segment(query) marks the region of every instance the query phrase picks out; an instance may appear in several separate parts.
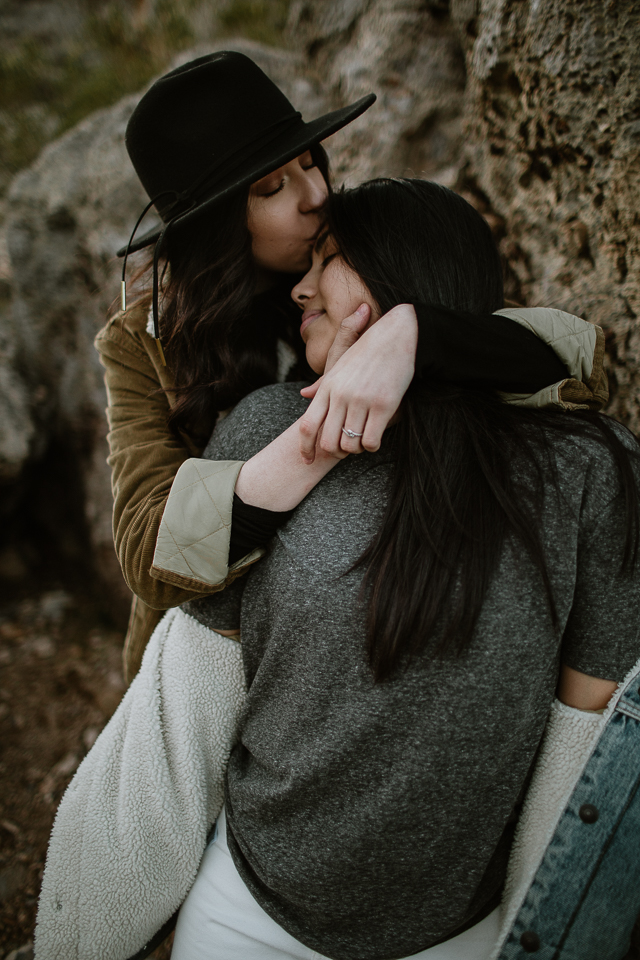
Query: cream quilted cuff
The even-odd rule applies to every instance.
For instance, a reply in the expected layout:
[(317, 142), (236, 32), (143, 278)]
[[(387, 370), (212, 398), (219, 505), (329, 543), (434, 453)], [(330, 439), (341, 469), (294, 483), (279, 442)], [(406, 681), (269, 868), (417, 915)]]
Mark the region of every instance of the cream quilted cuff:
[(608, 400), (607, 378), (603, 368), (604, 346), (604, 334), (601, 328), (569, 313), (554, 308), (505, 308), (494, 312), (520, 324), (548, 344), (564, 364), (569, 374), (568, 378), (546, 387), (534, 394), (501, 393), (503, 400), (514, 405), (534, 408), (557, 407), (568, 410), (579, 409), (600, 409)]
[(227, 577), (233, 496), (237, 477), (243, 465), (243, 461), (215, 461), (191, 458), (182, 464), (173, 483), (164, 511), (156, 543), (152, 569), (152, 576), (175, 584), (181, 582), (193, 589), (222, 585)]

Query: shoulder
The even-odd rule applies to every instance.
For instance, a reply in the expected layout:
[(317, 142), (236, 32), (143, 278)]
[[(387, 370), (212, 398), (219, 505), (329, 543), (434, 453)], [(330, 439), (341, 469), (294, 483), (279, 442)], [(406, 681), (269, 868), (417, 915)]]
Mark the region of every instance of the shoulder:
[(596, 514), (619, 498), (624, 489), (632, 490), (635, 481), (636, 498), (640, 498), (640, 444), (634, 434), (622, 424), (607, 415), (598, 414), (594, 421), (583, 424), (580, 430), (569, 434), (557, 434), (553, 437), (552, 444), (561, 486), (566, 489), (573, 486), (582, 490), (583, 511), (588, 516), (593, 510)]
[(125, 311), (118, 311), (99, 332), (95, 339), (96, 348), (101, 353), (109, 349), (110, 345), (116, 345), (122, 349), (143, 354), (149, 354), (153, 342), (147, 331), (148, 317), (150, 302), (148, 298), (143, 298), (133, 304)]
[(110, 389), (114, 386), (115, 380), (123, 385), (129, 382), (131, 377), (140, 377), (140, 388), (149, 394), (159, 387), (163, 390), (170, 392), (169, 403), (173, 404), (173, 391), (175, 386), (170, 354), (166, 366), (162, 363), (155, 341), (148, 331), (150, 298), (144, 298), (131, 305), (125, 313), (121, 311), (114, 315), (95, 338), (95, 345), (110, 382)]
[[(556, 455), (562, 460), (575, 462), (584, 470), (611, 471), (615, 469), (617, 459), (614, 450), (618, 449), (622, 456), (626, 456), (633, 464), (640, 456), (640, 444), (636, 436), (624, 425), (606, 414), (597, 413), (591, 421), (583, 421), (579, 428), (566, 434), (556, 434), (552, 440)], [(575, 414), (564, 414), (567, 418), (574, 418)]]
[(300, 396), (300, 390), (308, 384), (304, 382), (274, 384), (254, 391), (238, 403), (230, 416), (247, 417), (260, 416), (278, 425), (283, 424), (287, 421), (290, 423), (304, 414), (308, 406), (309, 401)]
[(209, 456), (223, 445), (226, 450), (233, 451), (237, 459), (247, 459), (265, 447), (305, 413), (309, 402), (300, 396), (300, 389), (307, 384), (303, 382), (277, 384), (262, 388), (250, 394), (238, 403), (224, 419), (219, 422), (205, 451), (204, 456)]

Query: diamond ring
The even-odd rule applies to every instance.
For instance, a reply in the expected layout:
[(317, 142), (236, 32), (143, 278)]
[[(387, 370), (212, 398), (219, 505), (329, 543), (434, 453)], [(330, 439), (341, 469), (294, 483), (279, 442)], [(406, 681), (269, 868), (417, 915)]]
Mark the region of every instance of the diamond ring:
[(352, 439), (362, 437), (364, 433), (358, 433), (346, 428), (342, 427), (342, 432), (348, 437)]

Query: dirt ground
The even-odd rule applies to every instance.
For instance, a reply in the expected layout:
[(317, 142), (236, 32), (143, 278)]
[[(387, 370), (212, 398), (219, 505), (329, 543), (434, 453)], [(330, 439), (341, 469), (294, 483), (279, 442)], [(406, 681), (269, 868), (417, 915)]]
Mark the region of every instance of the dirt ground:
[[(121, 665), (122, 633), (100, 619), (95, 603), (61, 589), (52, 589), (33, 597), (0, 603), (0, 959), (30, 960), (37, 900), (48, 838), (58, 803), (76, 768), (119, 703), (124, 690)], [(168, 960), (171, 950), (167, 944), (154, 953), (155, 960)]]

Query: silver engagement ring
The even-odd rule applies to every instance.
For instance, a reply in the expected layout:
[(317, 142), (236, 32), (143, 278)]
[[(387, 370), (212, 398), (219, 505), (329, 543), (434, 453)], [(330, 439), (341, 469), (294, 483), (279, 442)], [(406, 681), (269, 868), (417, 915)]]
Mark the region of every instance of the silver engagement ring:
[(362, 437), (364, 433), (358, 433), (346, 428), (342, 427), (342, 432), (348, 437), (353, 439), (354, 438)]

